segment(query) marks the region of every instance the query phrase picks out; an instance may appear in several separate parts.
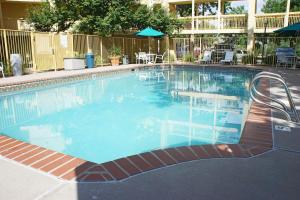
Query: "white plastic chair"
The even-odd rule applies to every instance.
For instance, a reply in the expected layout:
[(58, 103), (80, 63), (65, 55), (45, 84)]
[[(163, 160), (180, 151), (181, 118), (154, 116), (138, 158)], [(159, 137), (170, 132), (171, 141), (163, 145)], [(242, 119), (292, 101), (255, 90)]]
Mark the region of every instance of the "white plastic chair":
[(230, 63), (228, 64), (233, 64), (233, 62), (234, 52), (232, 51), (226, 51), (225, 54), (225, 59), (220, 61), (221, 64)]
[(144, 63), (146, 64), (148, 60), (148, 58), (146, 52), (139, 52), (139, 56), (140, 58), (143, 62)]
[(165, 51), (162, 55), (158, 54), (157, 56), (156, 54), (155, 63), (157, 63), (157, 59), (160, 59), (162, 62), (163, 64), (164, 57), (166, 53)]
[(200, 61), (201, 64), (202, 62), (205, 63), (211, 63), (212, 61), (211, 57), (212, 59), (212, 52), (210, 51), (204, 51), (203, 57)]
[(137, 64), (139, 61), (139, 57), (138, 53), (133, 53), (135, 54), (136, 62)]
[(3, 78), (5, 78), (4, 71), (4, 67), (2, 62), (0, 62), (0, 70), (2, 73)]
[(135, 53), (136, 59), (136, 63), (140, 64), (140, 60), (141, 61), (145, 64), (147, 63), (147, 56), (146, 52), (138, 52), (140, 53)]

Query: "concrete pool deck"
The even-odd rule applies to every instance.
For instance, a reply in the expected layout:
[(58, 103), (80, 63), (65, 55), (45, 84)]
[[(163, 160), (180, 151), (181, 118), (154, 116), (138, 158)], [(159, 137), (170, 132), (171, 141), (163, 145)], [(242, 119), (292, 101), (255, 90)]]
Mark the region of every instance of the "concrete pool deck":
[[(120, 182), (106, 183), (72, 183), (59, 180), (41, 173), (38, 173), (34, 170), (2, 157), (0, 157), (1, 182), (0, 199), (109, 199), (222, 199), (296, 199), (300, 194), (299, 188), (300, 184), (300, 175), (299, 171), (300, 161), (300, 129), (292, 128), (291, 132), (287, 133), (274, 130), (274, 143), (273, 150), (262, 155), (258, 155), (251, 158), (227, 158), (205, 159), (183, 163), (147, 172), (130, 178)], [(300, 71), (288, 70), (287, 71), (279, 70), (286, 77), (299, 110), (300, 103), (300, 82), (299, 77)], [(280, 120), (278, 114), (274, 112), (274, 120), (276, 124), (285, 124), (284, 120)], [(274, 91), (281, 98), (281, 92)]]

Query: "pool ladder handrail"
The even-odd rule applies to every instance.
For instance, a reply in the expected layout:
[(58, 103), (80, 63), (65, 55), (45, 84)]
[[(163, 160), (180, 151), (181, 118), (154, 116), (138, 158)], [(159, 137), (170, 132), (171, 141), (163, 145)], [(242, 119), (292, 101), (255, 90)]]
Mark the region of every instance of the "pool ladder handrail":
[[(281, 75), (275, 73), (269, 72), (259, 72), (253, 79), (250, 85), (250, 95), (252, 99), (256, 102), (278, 110), (283, 113), (289, 122), (294, 122), (298, 123), (300, 122), (298, 113), (290, 91), (284, 79)], [(281, 101), (267, 96), (258, 91), (255, 84), (257, 80), (261, 79), (262, 78), (266, 78), (275, 80), (279, 82), (284, 86), (288, 99), (290, 105), (290, 109)], [(262, 101), (255, 97), (254, 93), (253, 92), (257, 95), (276, 103), (281, 106), (281, 107), (270, 104)], [(292, 116), (290, 115), (293, 115), (295, 121), (292, 120)]]

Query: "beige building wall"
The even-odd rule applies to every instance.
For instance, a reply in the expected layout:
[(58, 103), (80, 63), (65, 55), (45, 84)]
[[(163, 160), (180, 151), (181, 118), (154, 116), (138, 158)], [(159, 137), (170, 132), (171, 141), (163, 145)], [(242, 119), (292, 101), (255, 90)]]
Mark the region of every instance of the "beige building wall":
[(1, 1), (0, 9), (0, 22), (1, 28), (10, 29), (18, 29), (18, 25), (17, 21), (20, 19), (23, 19), (27, 17), (28, 13), (27, 11), (28, 9), (39, 5), (40, 4), (36, 1)]
[(3, 28), (4, 28), (4, 23), (2, 9), (2, 5), (0, 0), (0, 29)]

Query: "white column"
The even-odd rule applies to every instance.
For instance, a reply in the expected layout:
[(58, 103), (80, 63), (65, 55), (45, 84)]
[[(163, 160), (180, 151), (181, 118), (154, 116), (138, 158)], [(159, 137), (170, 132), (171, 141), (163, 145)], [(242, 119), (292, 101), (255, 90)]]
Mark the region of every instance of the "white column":
[(49, 3), (51, 7), (54, 7), (55, 6), (55, 2), (53, 0), (49, 0)]
[(192, 0), (192, 34), (194, 34), (194, 26), (195, 22), (194, 24), (195, 18), (195, 0)]
[(217, 13), (218, 21), (218, 33), (220, 33), (221, 25), (221, 9), (222, 5), (221, 0), (218, 0), (218, 9)]
[(290, 0), (287, 0), (286, 11), (285, 17), (284, 20), (284, 25), (285, 27), (289, 25), (289, 19), (290, 5)]
[(150, 8), (153, 8), (154, 2), (154, 0), (148, 0), (147, 6)]
[(190, 40), (191, 38), (190, 49), (193, 56), (194, 46), (194, 40), (195, 24), (195, 0), (192, 0), (192, 32), (191, 36)]
[(256, 1), (258, 0), (247, 0), (248, 2), (248, 22), (247, 31), (248, 35), (247, 42), (247, 51), (250, 52), (253, 50), (254, 44), (254, 32), (256, 25), (256, 20), (255, 16), (256, 12)]
[(168, 0), (162, 0), (162, 8), (164, 8), (168, 13), (170, 10)]

